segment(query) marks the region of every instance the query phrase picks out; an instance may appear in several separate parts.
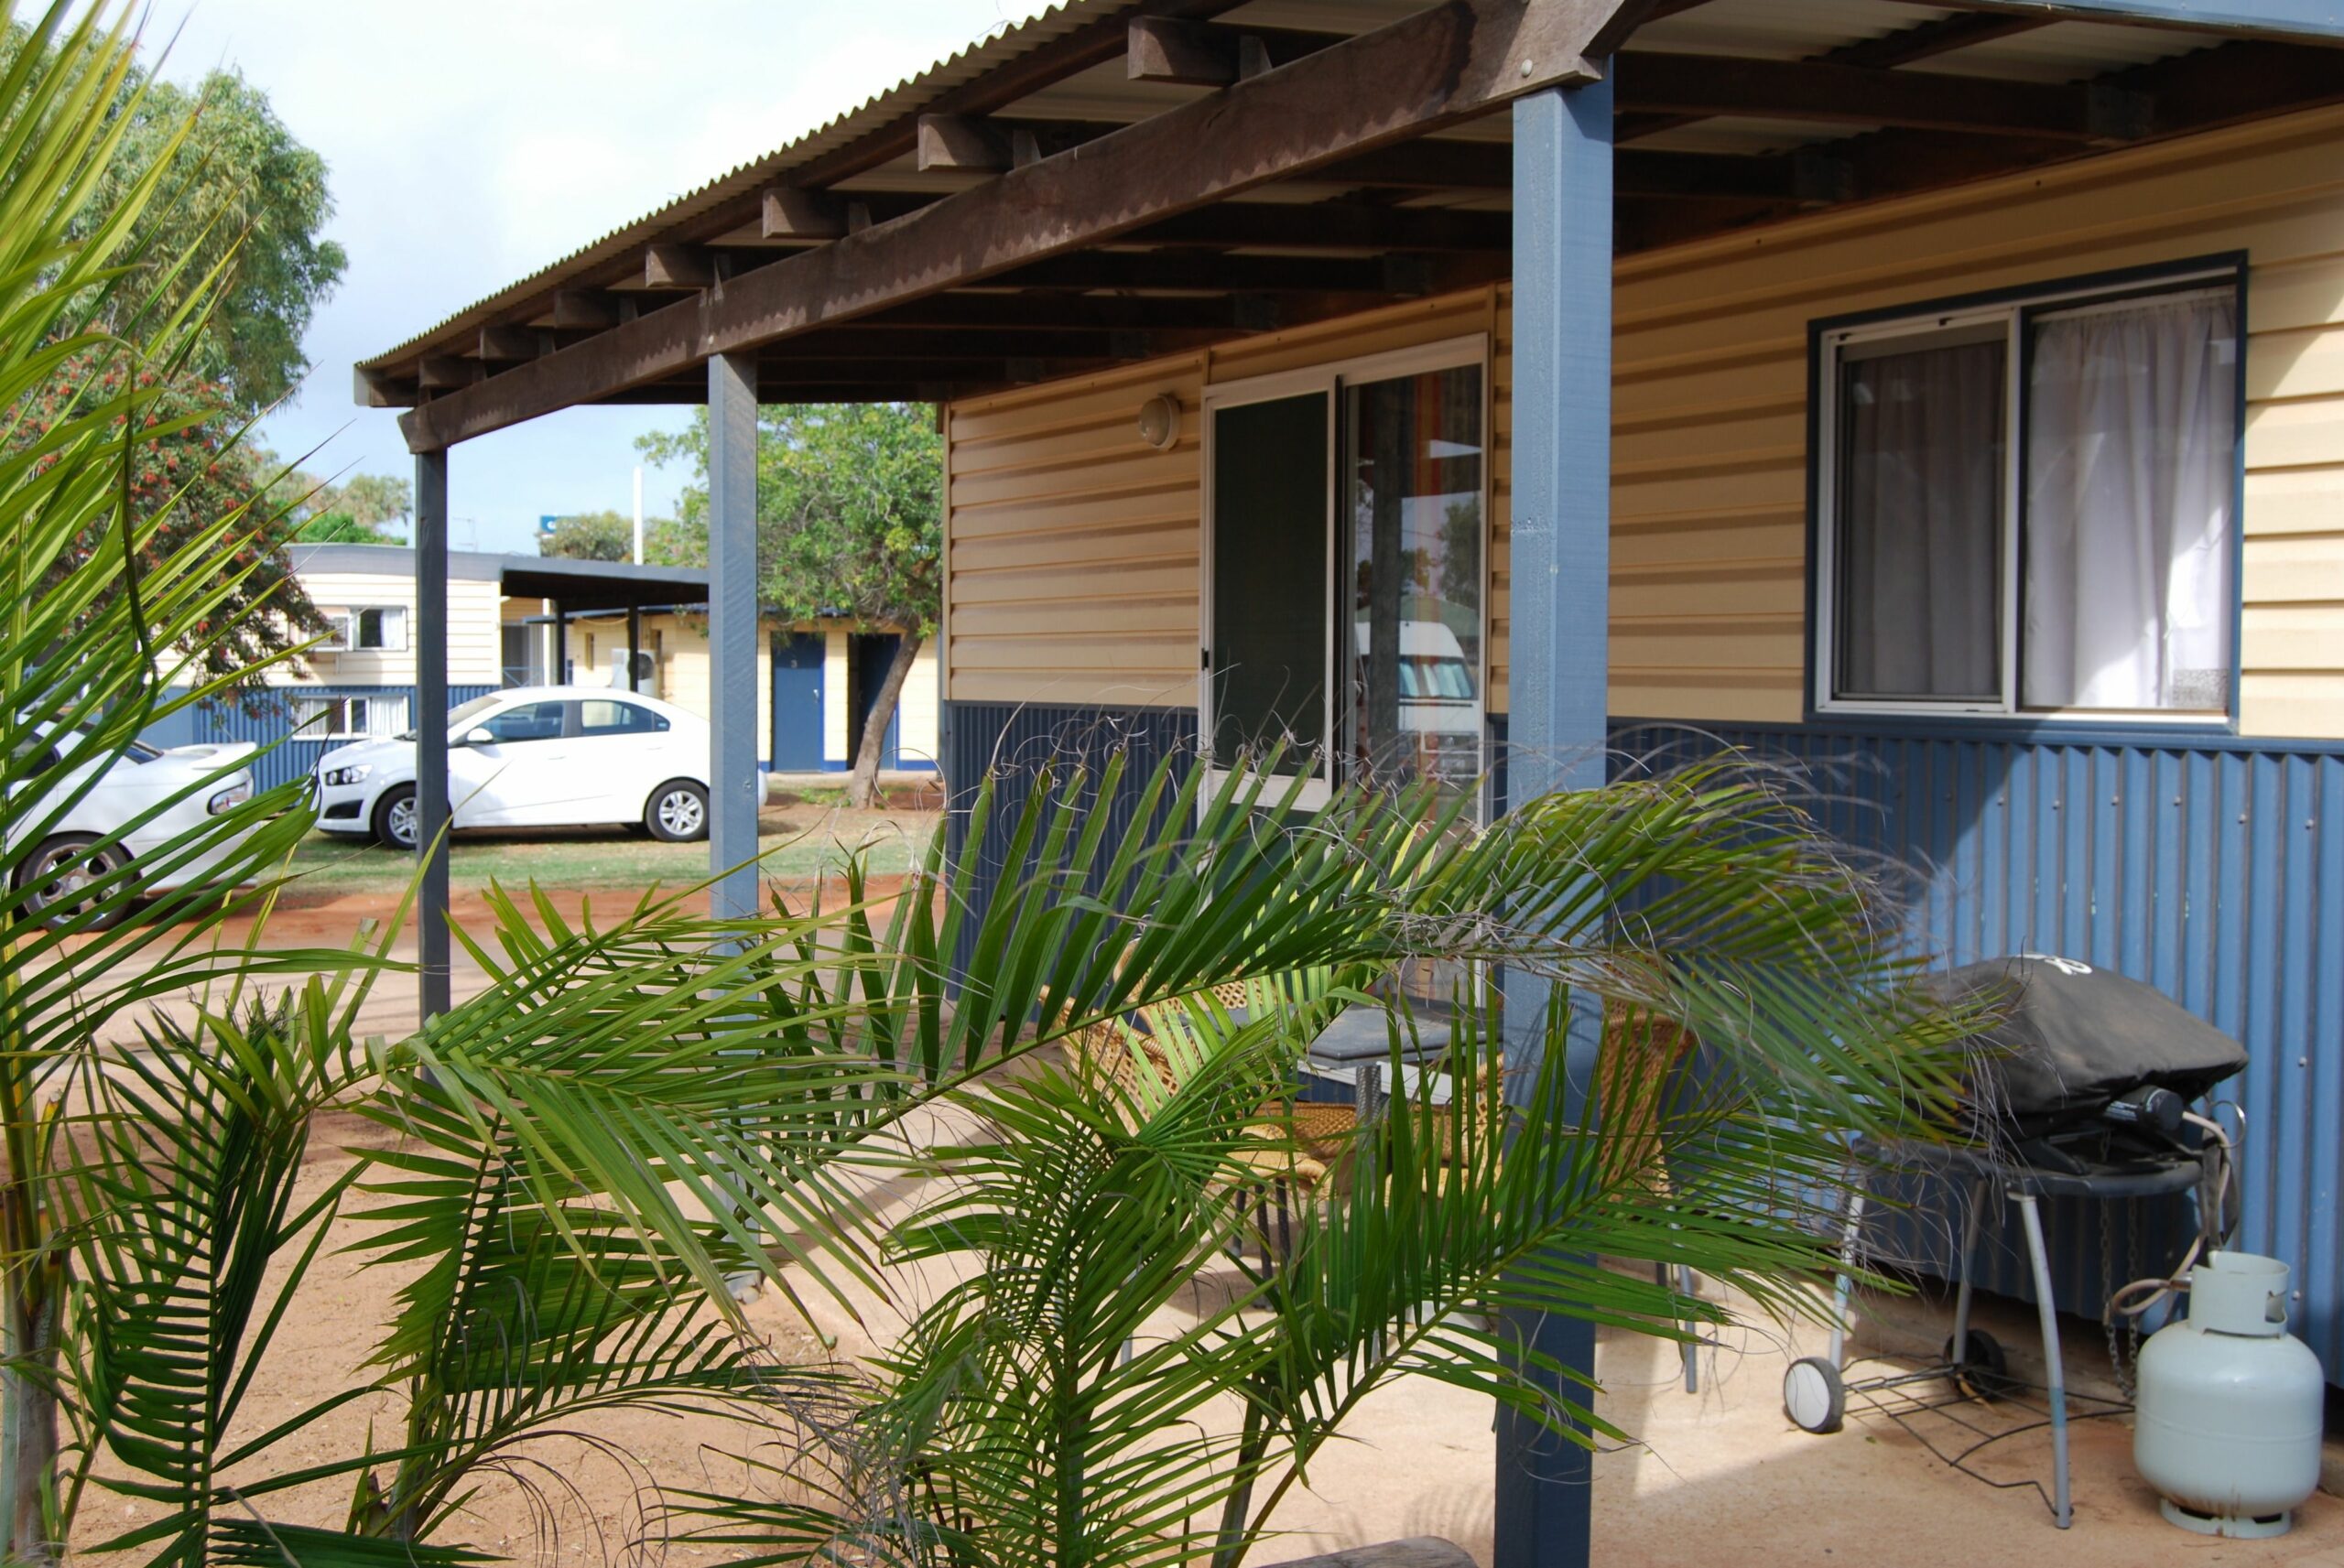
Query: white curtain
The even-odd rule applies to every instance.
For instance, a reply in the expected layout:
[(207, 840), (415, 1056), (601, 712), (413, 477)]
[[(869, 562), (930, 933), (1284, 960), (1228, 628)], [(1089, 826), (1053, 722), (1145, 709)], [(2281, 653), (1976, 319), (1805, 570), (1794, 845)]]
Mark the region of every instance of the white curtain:
[(1854, 697), (1999, 698), (1999, 556), (2004, 477), (2005, 345), (2000, 340), (1883, 355), (1849, 363), (1843, 381), (1845, 462), (1840, 491), (1839, 695)]
[(2227, 705), (2238, 412), (2235, 301), (2227, 290), (2095, 309), (2039, 321), (2034, 339), (2030, 392), (2022, 703), (2030, 708), (2219, 709)]

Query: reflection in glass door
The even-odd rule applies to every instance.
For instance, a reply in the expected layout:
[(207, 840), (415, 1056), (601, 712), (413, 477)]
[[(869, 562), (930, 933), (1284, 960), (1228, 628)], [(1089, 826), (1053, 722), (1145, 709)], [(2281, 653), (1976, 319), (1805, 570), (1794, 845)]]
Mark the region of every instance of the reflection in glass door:
[(1340, 745), (1346, 776), (1395, 785), (1428, 779), (1449, 798), (1476, 789), (1483, 765), (1484, 566), (1483, 371), (1474, 363), (1341, 387), (1341, 545), (1350, 634), (1340, 650)]

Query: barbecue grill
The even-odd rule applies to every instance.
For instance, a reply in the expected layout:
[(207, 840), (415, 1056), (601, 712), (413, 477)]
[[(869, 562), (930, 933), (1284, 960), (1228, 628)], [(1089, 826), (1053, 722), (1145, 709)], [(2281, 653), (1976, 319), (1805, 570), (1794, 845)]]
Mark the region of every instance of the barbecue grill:
[[(2247, 1065), (2243, 1047), (2148, 985), (2074, 959), (2030, 955), (1969, 965), (1933, 982), (1945, 1000), (1983, 1004), (1988, 1019), (1960, 1108), (1962, 1142), (1860, 1144), (1853, 1152), (1829, 1354), (1796, 1360), (1785, 1374), (1785, 1410), (1796, 1424), (1817, 1433), (1839, 1430), (1851, 1398), (1898, 1422), (1954, 1467), (1977, 1476), (1970, 1461), (1995, 1442), (2047, 1425), (2053, 1433), (2054, 1488), (2045, 1499), (2060, 1529), (2072, 1523), (2067, 1444), (2071, 1402), (2093, 1417), (2129, 1410), (2122, 1400), (2078, 1400), (2067, 1392), (2040, 1204), (2046, 1197), (2130, 1202), (2199, 1189), (2198, 1237), (2171, 1275), (2185, 1274), (2201, 1249), (2221, 1245), (2237, 1225), (2229, 1174), (2232, 1137), (2214, 1117), (2191, 1108)], [(1850, 1379), (1843, 1363), (1854, 1260), (1860, 1255), (1867, 1177), (1902, 1173), (1944, 1179), (1967, 1194), (1952, 1329), (1939, 1363)], [(1982, 1219), (1997, 1196), (2018, 1208), (2036, 1296), (2047, 1382), (2035, 1391), (2011, 1377), (2000, 1345), (1970, 1325), (1973, 1273)], [(2111, 1310), (2137, 1312), (2167, 1292), (2163, 1278), (2126, 1286), (2111, 1299)], [(1966, 1413), (1980, 1401), (2018, 1407), (2037, 1419), (1988, 1425)], [(1932, 1414), (1967, 1434), (1951, 1452), (1916, 1420)]]

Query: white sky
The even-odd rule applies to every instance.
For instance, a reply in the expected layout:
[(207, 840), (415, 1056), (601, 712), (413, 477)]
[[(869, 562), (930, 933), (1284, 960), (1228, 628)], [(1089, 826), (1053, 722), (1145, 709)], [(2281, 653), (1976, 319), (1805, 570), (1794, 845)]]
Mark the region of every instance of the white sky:
[[(325, 157), (337, 211), (326, 232), (350, 253), (345, 278), (314, 319), (304, 346), (313, 369), (298, 396), (262, 425), (261, 438), (288, 459), (315, 449), (312, 471), (413, 472), (392, 411), (358, 409), (351, 400), (351, 365), (744, 160), (769, 151), (997, 27), (1043, 8), (1041, 0), (201, 0), (187, 16), (163, 72), (182, 81), (228, 63), (266, 92), (293, 134)], [(451, 543), (460, 547), (530, 550), (539, 514), (629, 507), (635, 434), (684, 423), (682, 409), (580, 408), (458, 447), (450, 458)], [(673, 469), (646, 470), (646, 507), (655, 516), (670, 506), (686, 476)], [(167, 38), (173, 18), (167, 0), (147, 36)]]

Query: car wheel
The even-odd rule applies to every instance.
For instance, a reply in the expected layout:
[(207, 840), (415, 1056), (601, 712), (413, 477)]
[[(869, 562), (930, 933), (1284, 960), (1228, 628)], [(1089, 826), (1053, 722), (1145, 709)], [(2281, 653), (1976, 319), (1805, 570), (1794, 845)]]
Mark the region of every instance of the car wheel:
[(419, 811), (415, 785), (403, 784), (386, 792), (377, 802), (372, 820), (373, 831), (378, 842), (387, 849), (412, 853), (417, 848), (419, 827)]
[[(68, 834), (43, 842), (19, 871), (16, 885), (27, 888), (54, 875), (58, 880), (28, 899), (28, 909), (34, 917), (54, 927), (72, 922), (90, 903), (89, 885), (113, 873), (126, 862), (119, 848), (96, 849), (93, 838)], [(103, 931), (119, 923), (129, 908), (126, 903), (83, 923), (83, 929)]]
[(709, 824), (707, 792), (698, 784), (688, 780), (671, 780), (654, 790), (646, 807), (645, 826), (654, 838), (664, 842), (697, 841), (707, 838)]

